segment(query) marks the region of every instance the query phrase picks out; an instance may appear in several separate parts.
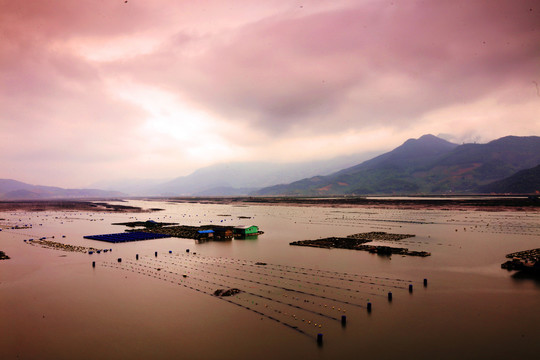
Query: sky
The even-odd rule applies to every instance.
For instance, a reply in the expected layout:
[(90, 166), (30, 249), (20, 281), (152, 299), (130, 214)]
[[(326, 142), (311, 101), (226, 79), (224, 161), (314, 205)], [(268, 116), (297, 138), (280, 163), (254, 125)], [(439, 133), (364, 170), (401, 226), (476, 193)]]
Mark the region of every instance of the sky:
[(392, 150), (408, 139), (432, 133), (454, 142), (487, 142), (506, 135), (540, 135), (540, 4), (535, 0), (442, 0), (438, 1), (330, 0), (197, 0), (76, 0), (0, 0), (0, 176), (33, 184), (83, 188), (97, 181), (138, 178), (171, 179), (215, 163), (247, 161), (299, 162), (367, 152)]

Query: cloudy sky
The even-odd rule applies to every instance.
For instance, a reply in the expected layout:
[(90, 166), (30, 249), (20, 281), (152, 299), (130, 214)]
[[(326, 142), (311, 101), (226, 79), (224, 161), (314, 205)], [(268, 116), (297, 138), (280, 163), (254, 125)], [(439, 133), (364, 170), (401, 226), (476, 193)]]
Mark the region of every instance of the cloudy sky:
[(214, 163), (234, 161), (303, 161), (371, 151), (386, 151), (429, 132), (457, 142), (486, 142), (505, 135), (540, 135), (540, 4), (535, 0), (394, 1), (374, 0), (195, 0), (20, 0), (0, 0), (0, 178), (10, 178), (35, 184), (81, 187), (103, 179), (140, 178), (174, 178)]

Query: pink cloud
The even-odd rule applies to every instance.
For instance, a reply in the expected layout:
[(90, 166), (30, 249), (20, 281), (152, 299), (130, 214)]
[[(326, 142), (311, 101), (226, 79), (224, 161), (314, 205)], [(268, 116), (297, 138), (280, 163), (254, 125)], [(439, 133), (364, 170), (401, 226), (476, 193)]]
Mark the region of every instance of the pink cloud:
[[(450, 1), (302, 1), (303, 8), (288, 0), (223, 2), (218, 0), (192, 1), (170, 1), (60, 0), (0, 1), (0, 148), (10, 169), (32, 166), (44, 175), (52, 167), (82, 172), (92, 168), (107, 173), (137, 167), (147, 154), (142, 129), (150, 116), (138, 103), (125, 101), (109, 84), (117, 80), (161, 88), (201, 111), (215, 115), (215, 121), (226, 122), (215, 127), (241, 129), (246, 123), (265, 146), (264, 153), (272, 153), (271, 144), (295, 143), (294, 139), (355, 133), (387, 131), (400, 134), (414, 128), (437, 133), (437, 113), (449, 123), (453, 114), (482, 113), (481, 104), (494, 104), (501, 107), (496, 117), (511, 113), (521, 118), (500, 129), (501, 136), (520, 129), (540, 129), (532, 111), (517, 114), (514, 109), (537, 109), (538, 96), (534, 83), (540, 83), (538, 68), (540, 61), (540, 9), (534, 0)], [(171, 136), (154, 154), (161, 159), (180, 147)], [(102, 46), (119, 50), (113, 59), (92, 57)], [(132, 45), (149, 41), (150, 45), (142, 51), (131, 53), (124, 40)], [(161, 163), (197, 163), (192, 159), (171, 157)], [(253, 142), (245, 152), (255, 153), (259, 144)], [(478, 121), (478, 127), (490, 127), (488, 118)], [(173, 156), (186, 155), (180, 149)], [(453, 112), (454, 107), (467, 110)], [(511, 126), (521, 121), (521, 127)]]
[[(274, 132), (282, 132), (296, 125), (310, 125), (312, 129), (327, 129), (324, 124), (331, 121), (334, 126), (346, 125), (361, 128), (376, 122), (392, 125), (405, 124), (438, 107), (473, 101), (505, 86), (511, 86), (516, 80), (530, 82), (537, 74), (537, 64), (540, 58), (539, 39), (540, 10), (534, 10), (533, 2), (496, 1), (492, 2), (461, 1), (457, 2), (412, 2), (389, 4), (374, 3), (300, 17), (284, 15), (251, 23), (226, 36), (224, 40), (190, 39), (202, 43), (209, 42), (213, 45), (196, 56), (185, 56), (186, 43), (167, 43), (160, 51), (136, 60), (128, 66), (129, 71), (147, 82), (166, 87), (231, 118), (250, 119), (255, 126)], [(396, 84), (381, 88), (379, 79), (396, 76)], [(365, 97), (355, 97), (351, 104), (351, 94), (377, 92)]]

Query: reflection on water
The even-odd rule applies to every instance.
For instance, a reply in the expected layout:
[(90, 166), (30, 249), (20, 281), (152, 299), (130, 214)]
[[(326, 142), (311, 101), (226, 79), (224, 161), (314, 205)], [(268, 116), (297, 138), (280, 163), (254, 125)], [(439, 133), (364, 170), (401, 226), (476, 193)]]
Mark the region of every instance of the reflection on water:
[[(69, 359), (74, 358), (276, 358), (398, 358), (511, 358), (534, 355), (539, 351), (539, 281), (518, 273), (514, 274), (499, 269), (506, 253), (540, 247), (540, 215), (529, 212), (486, 212), (270, 206), (241, 206), (146, 202), (130, 201), (135, 206), (164, 208), (164, 212), (133, 214), (97, 214), (78, 212), (3, 213), (1, 217), (0, 248), (12, 258), (0, 263), (0, 343), (3, 358)], [(197, 226), (209, 224), (232, 225), (258, 225), (265, 234), (240, 240), (197, 242), (190, 239), (167, 238), (130, 243), (110, 244), (82, 238), (86, 235), (119, 232), (118, 222), (150, 220)], [(432, 257), (379, 256), (357, 251), (288, 246), (293, 241), (348, 235), (371, 231), (416, 234), (413, 238), (397, 241), (377, 241), (378, 244), (432, 252)], [(30, 245), (22, 240), (52, 236), (66, 244), (96, 248), (111, 247), (112, 251), (93, 255), (48, 249)], [(214, 297), (215, 290), (237, 288), (243, 292), (229, 297)], [(315, 346), (318, 333), (324, 334), (323, 347)], [(24, 229), (10, 229), (18, 225), (32, 225)], [(423, 287), (423, 278), (429, 279), (429, 286)], [(342, 323), (342, 316), (346, 316), (346, 327)], [(366, 311), (369, 302), (373, 311)]]
[(539, 288), (540, 286), (540, 278), (537, 273), (533, 274), (529, 272), (521, 271), (520, 271), (513, 273), (511, 276), (512, 279), (519, 283), (524, 281), (528, 282), (529, 281), (533, 281)]
[(234, 238), (237, 240), (258, 240), (259, 235), (248, 235), (244, 236), (238, 236)]

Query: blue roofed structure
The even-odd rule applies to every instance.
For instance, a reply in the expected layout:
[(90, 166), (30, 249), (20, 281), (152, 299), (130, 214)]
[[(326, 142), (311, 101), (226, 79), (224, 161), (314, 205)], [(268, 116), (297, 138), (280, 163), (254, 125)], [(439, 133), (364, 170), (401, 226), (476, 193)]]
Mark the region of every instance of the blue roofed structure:
[(99, 235), (92, 235), (84, 236), (84, 238), (89, 239), (102, 241), (114, 243), (128, 242), (139, 241), (170, 237), (169, 235), (153, 233), (141, 232), (126, 232), (124, 233), (107, 234)]

